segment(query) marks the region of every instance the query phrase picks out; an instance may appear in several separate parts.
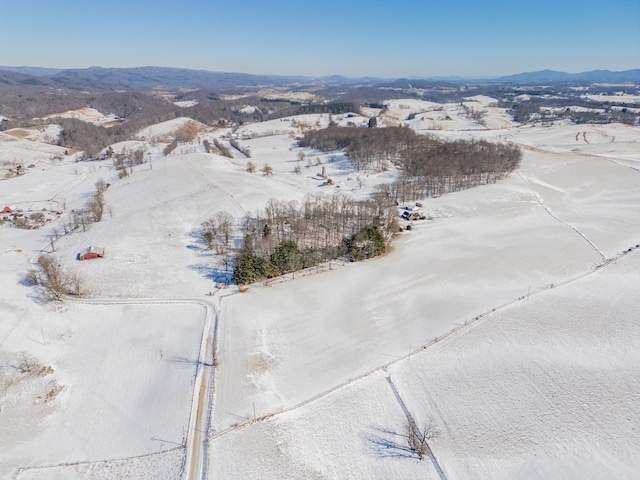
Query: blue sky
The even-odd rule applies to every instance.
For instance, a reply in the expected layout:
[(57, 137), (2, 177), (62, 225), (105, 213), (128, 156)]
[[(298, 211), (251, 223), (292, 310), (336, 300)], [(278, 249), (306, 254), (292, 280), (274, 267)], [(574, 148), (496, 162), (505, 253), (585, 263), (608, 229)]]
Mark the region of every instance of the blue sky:
[(494, 76), (546, 69), (576, 72), (597, 69), (624, 70), (640, 67), (640, 0), (367, 0), (214, 0), (148, 1), (128, 0), (0, 0), (0, 65), (81, 68), (90, 66), (125, 67), (150, 65), (248, 73), (396, 77), (445, 76)]

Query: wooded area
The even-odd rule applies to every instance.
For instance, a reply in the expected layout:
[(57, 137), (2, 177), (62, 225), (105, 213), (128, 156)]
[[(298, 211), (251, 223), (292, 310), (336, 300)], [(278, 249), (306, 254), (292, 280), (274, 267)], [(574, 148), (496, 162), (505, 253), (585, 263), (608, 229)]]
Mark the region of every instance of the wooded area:
[(382, 171), (393, 165), (402, 172), (398, 181), (383, 188), (389, 199), (403, 203), (408, 199), (432, 197), (484, 184), (493, 183), (509, 174), (519, 166), (522, 152), (514, 145), (477, 140), (465, 140), (447, 141), (434, 136), (417, 134), (407, 127), (370, 128), (330, 127), (322, 130), (309, 131), (299, 142), (300, 146), (318, 149), (325, 152), (343, 149), (355, 170), (367, 170)]
[(380, 195), (370, 200), (358, 201), (339, 194), (307, 196), (301, 204), (273, 199), (269, 200), (263, 210), (247, 216), (240, 221), (241, 238), (238, 243), (239, 247), (233, 252), (230, 216), (224, 212), (220, 212), (202, 225), (202, 235), (207, 246), (223, 256), (226, 268), (233, 261), (234, 266), (233, 281), (241, 284), (272, 277), (312, 266), (332, 259), (343, 258), (349, 261), (357, 261), (379, 255), (385, 251), (387, 241), (398, 229), (396, 206)]

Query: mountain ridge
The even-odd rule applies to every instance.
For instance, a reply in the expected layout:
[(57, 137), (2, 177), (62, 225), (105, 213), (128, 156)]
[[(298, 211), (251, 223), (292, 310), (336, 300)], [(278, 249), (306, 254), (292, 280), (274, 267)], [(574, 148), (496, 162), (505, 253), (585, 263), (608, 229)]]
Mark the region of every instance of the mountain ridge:
[[(391, 81), (389, 78), (363, 77), (355, 78), (338, 75), (319, 76), (289, 75), (266, 75), (235, 72), (222, 72), (171, 67), (144, 66), (140, 67), (110, 68), (94, 66), (80, 69), (59, 69), (27, 66), (23, 67), (10, 67), (0, 66), (0, 84), (23, 86), (31, 85), (58, 88), (105, 90), (121, 89), (148, 90), (156, 88), (223, 88), (297, 85), (347, 85), (359, 83), (372, 84)], [(465, 82), (514, 83), (582, 82), (587, 83), (607, 82), (612, 83), (633, 83), (640, 84), (640, 69), (635, 69), (622, 71), (596, 70), (574, 73), (546, 69), (497, 77), (484, 77), (438, 76), (412, 77), (416, 80), (461, 83)], [(392, 81), (406, 80), (399, 78)]]

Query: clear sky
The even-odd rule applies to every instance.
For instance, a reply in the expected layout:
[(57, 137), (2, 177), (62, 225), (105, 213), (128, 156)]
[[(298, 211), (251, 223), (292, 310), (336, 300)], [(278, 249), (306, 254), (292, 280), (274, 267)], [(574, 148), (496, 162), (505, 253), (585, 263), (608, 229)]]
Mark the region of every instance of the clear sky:
[(640, 68), (640, 0), (226, 0), (0, 0), (0, 65), (53, 67), (57, 68), (162, 66), (246, 73), (399, 77), (442, 76), (494, 76), (546, 69), (576, 72), (598, 69), (621, 70)]

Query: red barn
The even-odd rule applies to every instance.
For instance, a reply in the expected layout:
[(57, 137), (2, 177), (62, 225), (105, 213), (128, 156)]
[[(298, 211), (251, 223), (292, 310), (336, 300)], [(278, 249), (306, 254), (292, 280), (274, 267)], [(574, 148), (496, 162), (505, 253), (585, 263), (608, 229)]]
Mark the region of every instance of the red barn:
[(8, 206), (5, 206), (3, 210), (0, 213), (1, 214), (11, 214), (13, 213), (13, 209)]
[(105, 249), (101, 247), (90, 246), (81, 253), (79, 254), (78, 259), (81, 260), (88, 260), (97, 258), (101, 258), (105, 256)]

